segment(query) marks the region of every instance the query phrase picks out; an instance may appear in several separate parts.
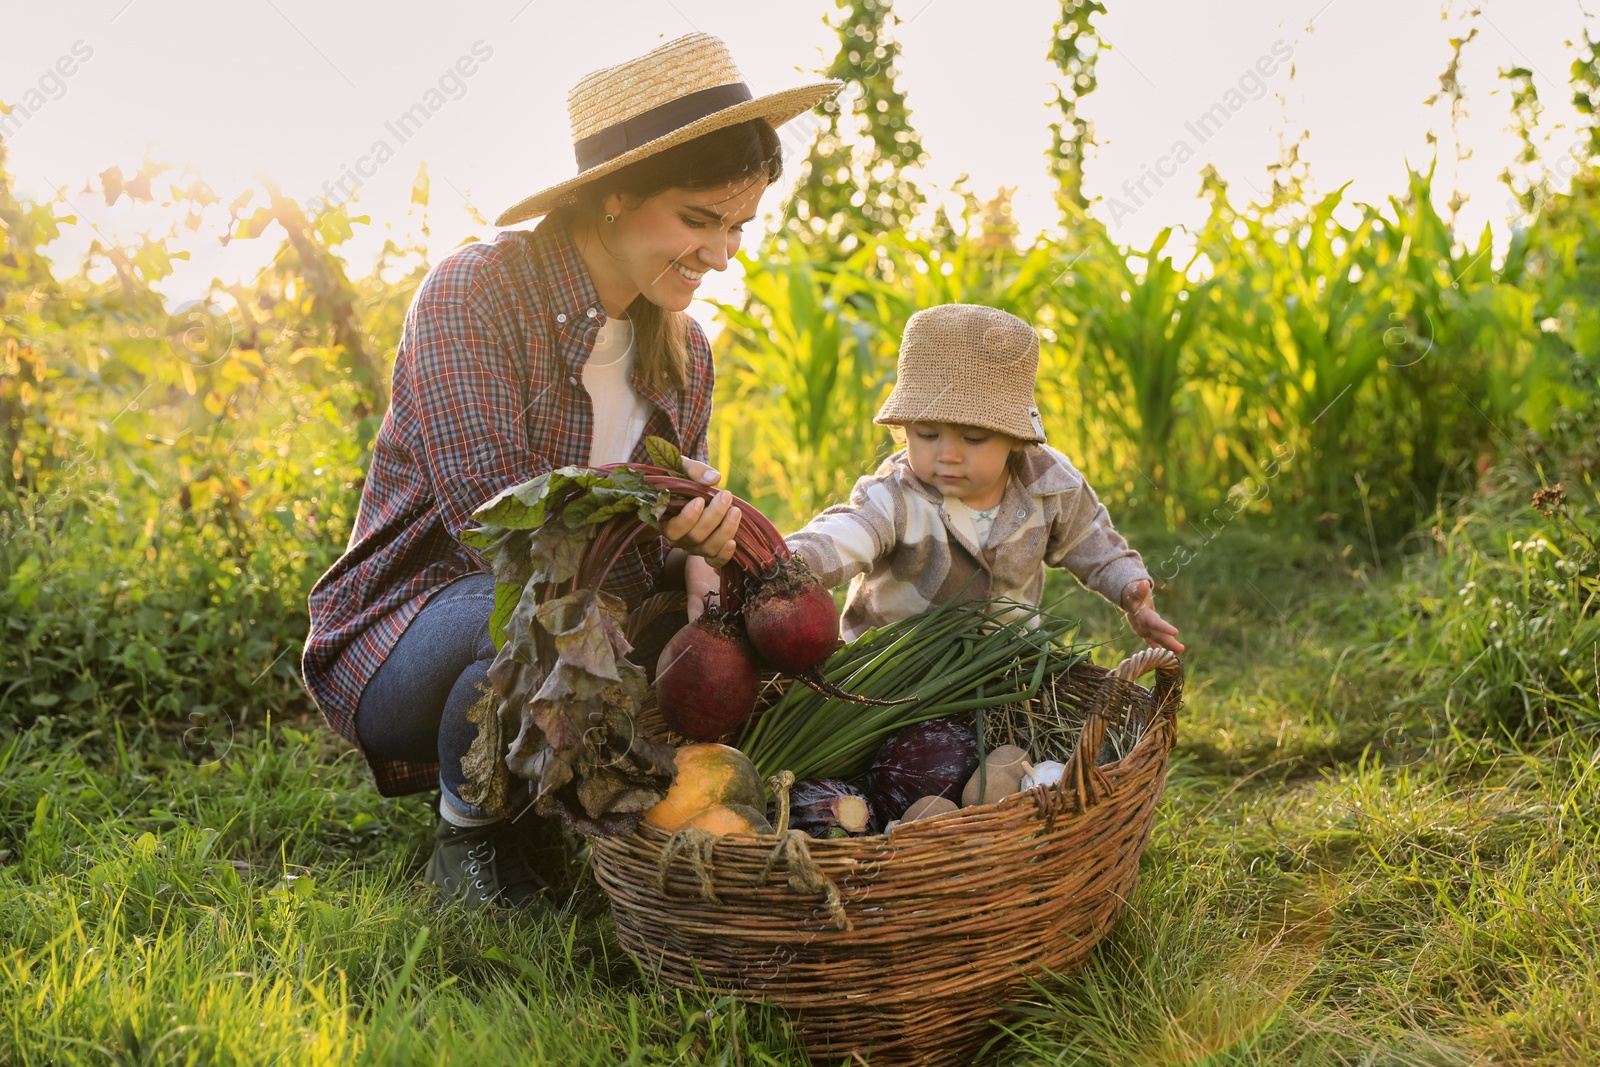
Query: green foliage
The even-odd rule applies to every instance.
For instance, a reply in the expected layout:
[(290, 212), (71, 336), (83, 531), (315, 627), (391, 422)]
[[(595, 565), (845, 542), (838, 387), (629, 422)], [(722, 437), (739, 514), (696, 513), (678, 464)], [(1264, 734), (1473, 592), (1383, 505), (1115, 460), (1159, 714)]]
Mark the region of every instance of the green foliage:
[(1088, 207), (1082, 191), (1083, 168), (1088, 150), (1094, 145), (1093, 124), (1078, 114), (1078, 103), (1097, 88), (1096, 68), (1100, 52), (1108, 47), (1100, 39), (1093, 21), (1106, 15), (1106, 7), (1098, 0), (1062, 0), (1060, 17), (1055, 26), (1048, 52), (1049, 61), (1062, 73), (1063, 79), (1056, 87), (1055, 105), (1061, 112), (1061, 120), (1050, 124), (1051, 146), (1047, 154), (1050, 171), (1058, 185), (1058, 197), (1065, 212), (1070, 204), (1080, 208)]
[(1244, 235), (1209, 226), (1204, 250), (1217, 264), (1217, 274), (1226, 280), (1217, 295), (1231, 310), (1228, 354), (1242, 364), (1240, 379), (1262, 390), (1258, 397), (1268, 424), (1282, 429), (1311, 458), (1297, 480), (1324, 505), (1341, 498), (1349, 473), (1345, 433), (1362, 394), (1357, 391), (1379, 367), (1384, 351), (1379, 320), (1381, 298), (1375, 291), (1383, 281), (1361, 267), (1373, 233), (1383, 223), (1370, 207), (1352, 230), (1342, 226), (1333, 217), (1342, 200), (1342, 188), (1311, 206), (1304, 220), (1278, 224), (1257, 214), (1244, 223)]
[(1528, 395), (1524, 416), (1532, 429), (1547, 434), (1572, 413), (1593, 409), (1596, 373), (1600, 371), (1600, 258), (1600, 177), (1590, 168), (1575, 175), (1569, 193), (1552, 197), (1527, 230), (1527, 274), (1524, 286), (1536, 295), (1532, 317), (1537, 326), (1533, 359), (1539, 373)]
[(1525, 212), (1531, 214), (1553, 193), (1548, 176), (1530, 173), (1540, 162), (1540, 154), (1534, 139), (1543, 111), (1534, 78), (1534, 71), (1526, 67), (1503, 68), (1499, 73), (1500, 78), (1510, 83), (1512, 127), (1520, 143), (1519, 151), (1499, 177)]
[(1590, 36), (1585, 25), (1581, 47), (1570, 66), (1569, 79), (1573, 92), (1572, 100), (1575, 110), (1581, 115), (1590, 116), (1590, 121), (1585, 130), (1587, 142), (1583, 157), (1590, 160), (1600, 154), (1600, 110), (1600, 41)]
[[(154, 285), (169, 273), (171, 258), (161, 237), (129, 250), (96, 246), (80, 274), (60, 280), (37, 248), (62, 224), (51, 205), (23, 207), (0, 191), (7, 243), (0, 339), (0, 597), (8, 637), (0, 648), (0, 722), (23, 723), (38, 714), (108, 716), (131, 714), (191, 722), (199, 741), (283, 705), (306, 706), (297, 676), (309, 588), (347, 541), (382, 401), (367, 354), (396, 337), (399, 319), (357, 321), (364, 305), (321, 233), (349, 234), (342, 215), (299, 230), (251, 287), (214, 288), (207, 302), (169, 315)], [(268, 205), (229, 234), (232, 240), (305, 223), (296, 206), (270, 191)], [(170, 206), (196, 213), (217, 201), (199, 182), (173, 190)], [(107, 199), (151, 194), (149, 172), (137, 182), (102, 175)], [(248, 192), (231, 206), (235, 219), (252, 198)]]
[(820, 106), (827, 119), (804, 164), (794, 196), (786, 210), (785, 231), (801, 242), (848, 253), (863, 233), (899, 230), (909, 226), (924, 198), (904, 169), (920, 167), (926, 156), (912, 127), (904, 95), (896, 85), (898, 47), (892, 32), (898, 20), (891, 10), (892, 0), (835, 0), (841, 14), (831, 22), (841, 45), (825, 76), (845, 83), (840, 92)]
[(1394, 602), (1377, 609), (1375, 657), (1410, 665), (1419, 702), (1440, 708), (1454, 728), (1473, 735), (1486, 730), (1515, 739), (1561, 735), (1574, 728), (1593, 730), (1597, 724), (1595, 700), (1600, 657), (1600, 555), (1594, 516), (1599, 499), (1592, 486), (1583, 491), (1588, 509), (1574, 491), (1542, 518), (1528, 502), (1528, 484), (1513, 467), (1496, 470), (1508, 487), (1436, 520), (1431, 532), (1431, 549), (1409, 559)]
[(1170, 254), (1163, 254), (1172, 230), (1163, 228), (1148, 249), (1136, 255), (1145, 267), (1140, 274), (1100, 228), (1095, 231), (1099, 254), (1083, 258), (1068, 286), (1060, 290), (1061, 301), (1077, 315), (1076, 330), (1084, 340), (1081, 357), (1101, 387), (1099, 408), (1123, 440), (1138, 443), (1138, 471), (1156, 498), (1164, 499), (1172, 479), (1170, 450), (1182, 392), (1197, 377), (1192, 340), (1203, 320), (1214, 279), (1193, 285), (1186, 276), (1190, 265), (1175, 269)]

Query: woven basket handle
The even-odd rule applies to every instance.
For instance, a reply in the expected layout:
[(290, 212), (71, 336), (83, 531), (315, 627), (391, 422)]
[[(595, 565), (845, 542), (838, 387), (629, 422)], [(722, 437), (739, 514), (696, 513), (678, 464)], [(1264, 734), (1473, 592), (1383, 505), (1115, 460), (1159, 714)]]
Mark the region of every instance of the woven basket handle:
[(792, 771), (784, 770), (767, 780), (767, 786), (775, 795), (777, 809), (775, 827), (776, 843), (754, 883), (759, 886), (766, 883), (780, 861), (784, 863), (789, 887), (798, 893), (822, 895), (823, 904), (835, 926), (840, 930), (849, 931), (854, 927), (845, 911), (842, 896), (836, 883), (816, 863), (810, 853), (809, 836), (802, 831), (788, 828), (790, 805), (790, 791), (796, 780)]
[(1160, 713), (1175, 716), (1183, 683), (1183, 667), (1177, 656), (1168, 649), (1148, 648), (1125, 659), (1112, 670), (1107, 684), (1102, 687), (1086, 710), (1085, 721), (1076, 746), (1068, 759), (1063, 776), (1063, 785), (1075, 795), (1081, 810), (1085, 810), (1102, 800), (1109, 791), (1109, 784), (1095, 764), (1108, 724), (1108, 706), (1124, 687), (1119, 683), (1131, 682), (1152, 670), (1159, 672), (1153, 692)]
[(1119, 679), (1132, 681), (1153, 669), (1159, 674), (1152, 692), (1159, 708), (1176, 713), (1177, 698), (1181, 693), (1184, 677), (1183, 665), (1174, 652), (1163, 648), (1147, 648), (1123, 660), (1112, 672)]

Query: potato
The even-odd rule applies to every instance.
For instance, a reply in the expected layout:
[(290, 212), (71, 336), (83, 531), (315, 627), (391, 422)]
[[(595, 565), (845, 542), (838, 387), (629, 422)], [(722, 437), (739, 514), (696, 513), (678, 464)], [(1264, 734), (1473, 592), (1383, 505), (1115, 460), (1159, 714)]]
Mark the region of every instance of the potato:
[[(1027, 765), (995, 765), (986, 763), (985, 767), (979, 768), (966, 783), (962, 793), (962, 808), (995, 802), (1004, 797), (1020, 791), (1023, 772)], [(982, 785), (982, 792), (980, 796), (980, 781)]]
[(957, 810), (957, 805), (948, 799), (940, 796), (925, 796), (912, 804), (899, 822), (906, 823), (912, 822)]
[(985, 755), (984, 763), (992, 769), (1001, 769), (1016, 768), (1019, 776), (1026, 773), (1030, 767), (1027, 751), (1018, 746), (1009, 744), (996, 747)]

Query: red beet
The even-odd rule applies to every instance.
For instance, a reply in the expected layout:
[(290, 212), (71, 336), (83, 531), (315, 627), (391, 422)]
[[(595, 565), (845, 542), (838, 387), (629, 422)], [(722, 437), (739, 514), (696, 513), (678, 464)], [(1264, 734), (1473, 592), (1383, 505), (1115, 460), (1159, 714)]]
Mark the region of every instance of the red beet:
[(781, 673), (799, 675), (821, 665), (840, 644), (838, 610), (831, 592), (818, 583), (805, 563), (797, 556), (780, 564), (776, 575), (762, 582), (742, 608), (749, 640), (765, 663)]
[(658, 658), (655, 681), (658, 706), (667, 725), (677, 733), (696, 740), (715, 740), (739, 726), (754, 710), (759, 683), (755, 651), (734, 625), (708, 613), (678, 632), (668, 643)]

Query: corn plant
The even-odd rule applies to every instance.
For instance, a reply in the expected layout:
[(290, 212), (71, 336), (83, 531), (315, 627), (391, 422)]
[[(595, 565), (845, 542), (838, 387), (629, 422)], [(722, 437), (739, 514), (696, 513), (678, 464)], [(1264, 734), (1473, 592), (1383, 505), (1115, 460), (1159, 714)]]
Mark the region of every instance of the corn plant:
[(1379, 366), (1385, 352), (1381, 327), (1382, 301), (1373, 295), (1380, 281), (1371, 271), (1367, 245), (1381, 220), (1375, 210), (1363, 208), (1357, 225), (1348, 229), (1333, 217), (1343, 197), (1343, 187), (1313, 205), (1303, 220), (1279, 222), (1258, 213), (1238, 217), (1239, 228), (1208, 233), (1202, 244), (1222, 288), (1218, 298), (1232, 306), (1226, 348), (1239, 365), (1240, 376), (1257, 389), (1269, 427), (1298, 456), (1305, 456), (1300, 484), (1326, 508), (1345, 498), (1353, 470), (1348, 460), (1354, 439), (1351, 432), (1362, 397), (1359, 390)]
[(973, 232), (969, 224), (969, 231), (941, 243), (903, 233), (881, 235), (875, 242), (875, 273), (865, 280), (864, 289), (872, 304), (862, 303), (863, 313), (872, 316), (879, 328), (898, 337), (910, 315), (923, 308), (950, 303), (973, 303), (996, 307), (1033, 322), (1053, 280), (1060, 272), (1056, 266), (1059, 249), (1042, 240), (1027, 249), (1016, 249), (1006, 240)]
[[(1084, 255), (1069, 282), (1054, 290), (1076, 315), (1084, 335), (1083, 358), (1105, 386), (1102, 409), (1110, 414), (1123, 438), (1137, 442), (1138, 468), (1149, 490), (1164, 500), (1172, 474), (1172, 444), (1183, 392), (1193, 373), (1185, 354), (1200, 322), (1211, 280), (1192, 285), (1185, 277), (1193, 259), (1180, 270), (1164, 250), (1172, 234), (1171, 228), (1163, 229), (1145, 251), (1128, 256), (1115, 246), (1102, 228), (1092, 231), (1098, 254)], [(1135, 269), (1133, 259), (1143, 261), (1143, 272)]]
[(1460, 493), (1477, 473), (1464, 461), (1494, 449), (1497, 425), (1510, 425), (1534, 379), (1529, 373), (1533, 346), (1533, 294), (1516, 285), (1527, 239), (1516, 234), (1502, 264), (1496, 262), (1487, 224), (1474, 245), (1463, 242), (1433, 208), (1430, 172), (1410, 172), (1408, 195), (1389, 199), (1394, 222), (1373, 234), (1371, 271), (1383, 281), (1374, 294), (1388, 306), (1378, 324), (1385, 351), (1369, 405), (1384, 413), (1385, 423), (1374, 427), (1373, 440), (1385, 443), (1363, 460), (1391, 497), (1390, 531), (1399, 534), (1432, 511), (1439, 493)]
[(892, 381), (896, 338), (887, 336), (853, 313), (848, 297), (860, 290), (857, 275), (873, 252), (862, 248), (837, 270), (827, 271), (810, 261), (802, 247), (791, 243), (789, 257), (782, 261), (741, 256), (750, 297), (748, 309), (720, 302), (717, 306), (726, 330), (720, 339), (718, 402), (721, 410), (737, 412), (735, 419), (719, 421), (715, 433), (718, 465), (731, 474), (730, 485), (791, 527), (847, 494), (855, 478), (867, 473), (889, 449), (889, 434), (872, 420)]

